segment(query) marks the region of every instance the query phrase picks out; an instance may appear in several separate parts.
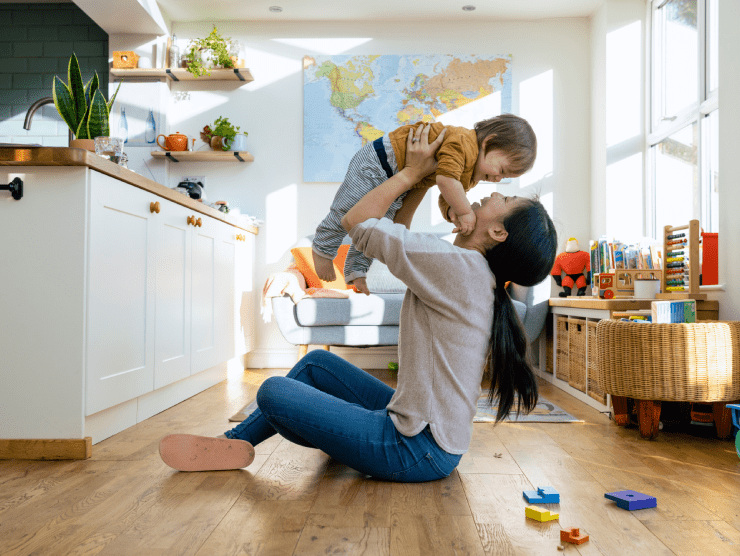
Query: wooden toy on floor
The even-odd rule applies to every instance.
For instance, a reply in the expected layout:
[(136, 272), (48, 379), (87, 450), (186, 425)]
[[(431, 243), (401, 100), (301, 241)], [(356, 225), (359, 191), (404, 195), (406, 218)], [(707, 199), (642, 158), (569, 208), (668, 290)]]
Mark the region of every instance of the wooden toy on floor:
[(631, 490), (625, 490), (609, 493), (605, 493), (605, 498), (615, 501), (620, 508), (631, 511), (641, 509), (651, 508), (657, 506), (657, 498)]
[(585, 543), (589, 540), (589, 535), (581, 534), (579, 528), (571, 528), (560, 531), (560, 538), (561, 542), (566, 542), (578, 545)]
[(529, 503), (560, 503), (560, 495), (553, 487), (547, 486), (545, 487), (537, 487), (537, 491), (523, 491), (523, 495)]
[(555, 520), (559, 519), (559, 514), (550, 512), (550, 511), (544, 508), (536, 506), (527, 506), (525, 509), (525, 513), (526, 517), (538, 521), (543, 522)]

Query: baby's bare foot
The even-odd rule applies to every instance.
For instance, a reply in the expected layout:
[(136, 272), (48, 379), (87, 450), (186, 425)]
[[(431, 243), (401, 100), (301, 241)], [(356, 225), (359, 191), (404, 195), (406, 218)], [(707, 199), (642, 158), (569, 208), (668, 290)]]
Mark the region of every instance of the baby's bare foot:
[(351, 282), (352, 285), (355, 286), (360, 293), (364, 293), (366, 295), (370, 295), (369, 289), (367, 285), (367, 281), (365, 277), (360, 277)]
[(318, 255), (314, 252), (313, 255), (314, 266), (317, 274), (320, 279), (329, 282), (336, 280), (336, 274), (334, 268), (333, 261)]

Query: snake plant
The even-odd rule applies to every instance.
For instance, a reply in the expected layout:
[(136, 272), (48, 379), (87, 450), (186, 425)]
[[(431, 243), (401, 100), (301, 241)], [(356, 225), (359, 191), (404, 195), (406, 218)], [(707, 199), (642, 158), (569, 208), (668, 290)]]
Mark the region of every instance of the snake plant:
[(99, 136), (110, 136), (109, 120), (110, 110), (120, 88), (120, 83), (109, 103), (105, 98), (99, 87), (99, 79), (97, 73), (84, 85), (77, 56), (73, 53), (68, 63), (68, 83), (66, 84), (56, 75), (53, 84), (53, 100), (59, 114), (72, 131), (77, 139), (92, 139)]

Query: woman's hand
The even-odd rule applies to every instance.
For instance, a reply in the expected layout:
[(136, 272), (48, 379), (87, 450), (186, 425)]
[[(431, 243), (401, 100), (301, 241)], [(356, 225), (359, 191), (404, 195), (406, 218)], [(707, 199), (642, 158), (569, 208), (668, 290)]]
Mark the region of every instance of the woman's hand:
[(403, 170), (415, 177), (414, 183), (417, 183), (427, 176), (436, 171), (437, 165), (437, 160), (433, 157), (443, 141), (446, 132), (446, 128), (439, 134), (435, 141), (429, 143), (428, 138), (431, 126), (428, 124), (418, 126), (417, 130), (411, 129), (408, 135), (406, 151), (406, 164)]

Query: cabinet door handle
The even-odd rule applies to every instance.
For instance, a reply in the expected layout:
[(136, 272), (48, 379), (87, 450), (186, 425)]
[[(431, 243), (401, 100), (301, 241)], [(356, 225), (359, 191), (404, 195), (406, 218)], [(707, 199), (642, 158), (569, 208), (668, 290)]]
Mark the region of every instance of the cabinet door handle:
[(160, 203), (158, 202), (151, 202), (150, 205), (150, 212), (159, 214), (160, 212)]
[(202, 227), (202, 222), (201, 218), (198, 218), (194, 225), (197, 227)]
[(195, 217), (193, 216), (188, 216), (187, 219), (187, 224), (190, 225), (192, 225), (191, 224), (195, 226)]

